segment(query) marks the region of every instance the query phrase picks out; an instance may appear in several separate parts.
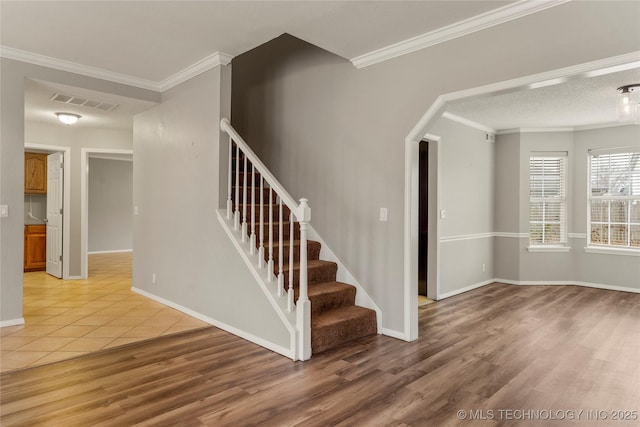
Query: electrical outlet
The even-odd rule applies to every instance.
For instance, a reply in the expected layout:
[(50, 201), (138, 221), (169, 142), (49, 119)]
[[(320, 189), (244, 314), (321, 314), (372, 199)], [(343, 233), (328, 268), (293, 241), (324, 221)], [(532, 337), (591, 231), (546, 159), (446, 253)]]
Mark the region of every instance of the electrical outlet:
[(156, 275), (154, 272), (152, 275), (152, 284), (155, 284), (156, 282)]
[(0, 217), (8, 217), (9, 215), (9, 206), (7, 205), (0, 205)]
[(380, 221), (386, 222), (388, 219), (387, 212), (387, 208), (380, 208), (380, 215), (379, 217)]
[(138, 206), (134, 206), (134, 215), (139, 215), (139, 208)]
[(441, 210), (440, 213), (440, 217), (441, 219), (445, 219), (446, 217), (446, 210)]
[(482, 272), (486, 272), (486, 264), (483, 263), (482, 266)]

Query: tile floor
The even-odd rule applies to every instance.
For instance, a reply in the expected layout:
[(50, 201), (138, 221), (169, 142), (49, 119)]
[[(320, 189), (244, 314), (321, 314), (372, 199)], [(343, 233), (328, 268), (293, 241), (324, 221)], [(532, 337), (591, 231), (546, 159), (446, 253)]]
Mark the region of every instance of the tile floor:
[(0, 328), (0, 372), (8, 371), (57, 361), (99, 350), (165, 335), (204, 327), (208, 324), (131, 291), (131, 253), (95, 254), (89, 256), (89, 280), (64, 281), (40, 272), (24, 273), (23, 313), (26, 325), (13, 326)]

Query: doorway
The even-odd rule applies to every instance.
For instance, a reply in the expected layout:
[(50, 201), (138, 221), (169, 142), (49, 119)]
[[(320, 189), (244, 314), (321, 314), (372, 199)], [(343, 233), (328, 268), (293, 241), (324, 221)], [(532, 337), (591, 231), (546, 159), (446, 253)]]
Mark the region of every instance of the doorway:
[(38, 144), (24, 143), (25, 152), (41, 153), (47, 156), (47, 192), (37, 196), (25, 193), (25, 216), (24, 221), (25, 225), (32, 224), (41, 224), (46, 226), (46, 256), (45, 267), (47, 272), (53, 276), (66, 280), (70, 279), (68, 258), (70, 253), (70, 204), (70, 169), (61, 165), (69, 164), (70, 154), (70, 147)]
[[(418, 264), (418, 295), (427, 297), (427, 277), (428, 243), (428, 147), (428, 142), (422, 140), (419, 144), (419, 224)], [(422, 299), (419, 297), (419, 305), (422, 305)]]

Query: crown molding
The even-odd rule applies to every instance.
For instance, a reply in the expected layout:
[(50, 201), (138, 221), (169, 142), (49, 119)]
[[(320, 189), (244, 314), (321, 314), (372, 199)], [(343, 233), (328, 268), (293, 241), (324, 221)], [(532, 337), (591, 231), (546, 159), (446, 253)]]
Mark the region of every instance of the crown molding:
[(521, 0), (516, 2), (476, 16), (400, 42), (378, 49), (351, 59), (352, 64), (358, 69), (372, 65), (410, 53), (451, 40), (535, 13), (566, 3), (571, 0), (530, 1), (526, 0)]
[(0, 46), (0, 57), (19, 61), (86, 76), (158, 92), (163, 92), (201, 73), (220, 65), (228, 65), (234, 57), (221, 52), (217, 52), (189, 66), (168, 78), (159, 82), (135, 77), (125, 74), (110, 71), (38, 54), (5, 46)]
[(158, 85), (156, 82), (102, 69), (55, 58), (30, 52), (4, 46), (0, 46), (0, 56), (4, 58), (15, 60), (28, 63), (95, 78), (144, 89), (158, 91)]
[(159, 90), (163, 92), (174, 87), (187, 80), (196, 76), (217, 66), (229, 64), (233, 58), (233, 56), (220, 52), (216, 52), (211, 55), (195, 63), (164, 80), (158, 83)]
[(496, 134), (496, 130), (488, 126), (481, 124), (460, 116), (453, 114), (449, 112), (445, 112), (442, 116), (443, 117), (450, 120), (479, 130), (491, 134)]

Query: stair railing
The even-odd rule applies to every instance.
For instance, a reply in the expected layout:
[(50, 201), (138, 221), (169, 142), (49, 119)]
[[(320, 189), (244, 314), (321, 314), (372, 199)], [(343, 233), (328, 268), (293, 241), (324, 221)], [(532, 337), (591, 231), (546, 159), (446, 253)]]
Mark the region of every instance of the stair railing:
[[(240, 231), (242, 242), (248, 242), (250, 255), (254, 255), (257, 247), (258, 269), (266, 269), (266, 281), (276, 283), (278, 297), (286, 297), (288, 311), (296, 313), (297, 343), (297, 355), (299, 360), (308, 360), (311, 356), (311, 308), (308, 296), (307, 255), (307, 226), (311, 218), (311, 211), (306, 198), (301, 198), (298, 204), (271, 173), (232, 126), (227, 118), (223, 118), (220, 123), (220, 127), (229, 137), (228, 170), (227, 185), (228, 193), (226, 211), (227, 220), (233, 223), (234, 230)], [(295, 233), (294, 222), (298, 222), (300, 231), (299, 242), (299, 299), (294, 303), (294, 247)], [(288, 288), (285, 293), (284, 260), (284, 236), (283, 231), (284, 207), (289, 209), (289, 242)], [(276, 233), (274, 221), (274, 191), (276, 197), (278, 224), (277, 228), (278, 248), (278, 264), (276, 272), (274, 264), (274, 237)], [(268, 212), (265, 212), (265, 190), (268, 191)], [(259, 191), (259, 212), (256, 212), (256, 191)], [(268, 230), (268, 242), (265, 242), (265, 230)], [(235, 157), (235, 172), (232, 168)], [(247, 214), (248, 207), (250, 219)]]

